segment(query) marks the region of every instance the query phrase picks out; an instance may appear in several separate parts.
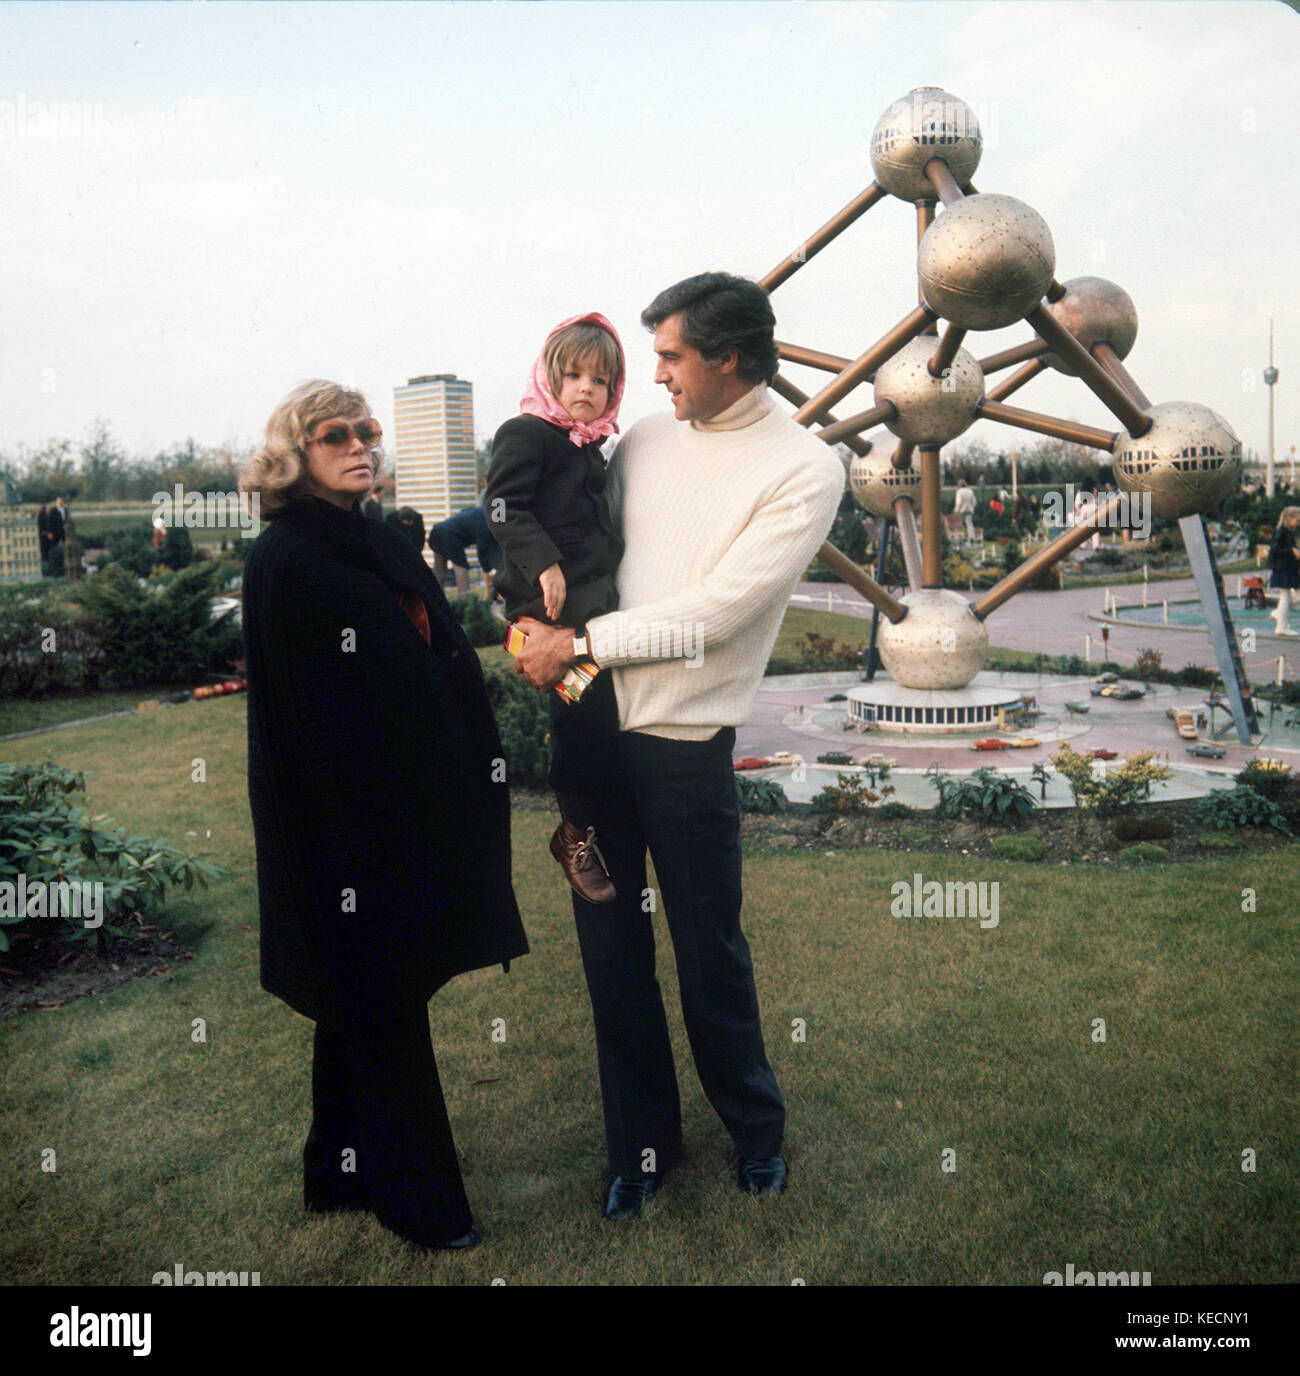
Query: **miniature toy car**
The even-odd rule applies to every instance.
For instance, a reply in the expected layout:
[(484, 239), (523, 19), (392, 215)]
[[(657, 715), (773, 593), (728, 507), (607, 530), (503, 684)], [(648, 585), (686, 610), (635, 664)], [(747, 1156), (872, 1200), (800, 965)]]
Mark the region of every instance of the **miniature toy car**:
[(1226, 752), (1223, 747), (1210, 744), (1203, 743), (1187, 747), (1187, 753), (1194, 756), (1217, 759), (1223, 757)]
[(1110, 693), (1104, 694), (1117, 700), (1135, 700), (1143, 698), (1145, 694), (1141, 688), (1131, 684), (1114, 685)]
[(1177, 732), (1181, 738), (1195, 741), (1197, 737), (1197, 730), (1195, 713), (1188, 709), (1179, 709), (1173, 712), (1173, 718)]
[(973, 742), (970, 749), (980, 751), (990, 751), (1003, 750), (1009, 748), (1009, 742), (998, 738), (986, 738), (986, 739)]
[(1091, 758), (1095, 760), (1110, 760), (1118, 757), (1118, 752), (1105, 748), (1096, 748), (1091, 751)]
[(827, 702), (839, 702), (847, 700), (846, 694), (837, 692), (827, 696), (824, 700)]
[(1033, 748), (1041, 745), (1042, 743), (1039, 739), (1030, 737), (1017, 737), (1010, 740), (1007, 745), (1014, 749), (1024, 749)]
[(734, 762), (733, 769), (740, 770), (764, 768), (769, 766), (770, 762), (766, 757), (744, 756)]
[(853, 763), (853, 757), (846, 752), (830, 751), (817, 756), (817, 762), (821, 764), (834, 765), (849, 765)]
[(1077, 701), (1068, 701), (1064, 704), (1068, 713), (1075, 714), (1087, 714), (1090, 710), (1090, 706), (1085, 703)]
[(777, 751), (769, 758), (768, 763), (774, 766), (790, 767), (800, 765), (804, 763), (803, 757), (788, 751)]

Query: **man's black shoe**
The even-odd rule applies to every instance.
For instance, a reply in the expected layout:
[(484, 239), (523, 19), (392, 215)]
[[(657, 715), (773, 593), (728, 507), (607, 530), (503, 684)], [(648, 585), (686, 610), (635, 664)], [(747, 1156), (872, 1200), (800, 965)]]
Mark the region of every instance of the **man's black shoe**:
[(783, 1191), (788, 1175), (787, 1163), (781, 1156), (748, 1160), (739, 1165), (738, 1182), (742, 1190), (753, 1195), (771, 1194), (778, 1195)]
[(663, 1173), (644, 1173), (636, 1178), (617, 1177), (611, 1185), (603, 1214), (605, 1219), (611, 1221), (625, 1221), (637, 1217), (646, 1201), (657, 1191), (663, 1179)]

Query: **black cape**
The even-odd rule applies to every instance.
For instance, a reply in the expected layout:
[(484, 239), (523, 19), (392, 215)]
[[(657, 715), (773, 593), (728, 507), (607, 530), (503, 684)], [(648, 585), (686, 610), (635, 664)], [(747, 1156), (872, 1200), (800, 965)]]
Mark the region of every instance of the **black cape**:
[[(244, 566), (243, 613), (248, 685), (249, 789), (257, 856), (263, 986), (306, 1016), (335, 1022), (376, 1020), (428, 998), (453, 975), (525, 955), (528, 946), (511, 886), (510, 808), (503, 753), (477, 659), (425, 563), (400, 530), (310, 497), (275, 518), (254, 543)], [(432, 644), (427, 646), (399, 600), (402, 593), (420, 598), (428, 614)]]

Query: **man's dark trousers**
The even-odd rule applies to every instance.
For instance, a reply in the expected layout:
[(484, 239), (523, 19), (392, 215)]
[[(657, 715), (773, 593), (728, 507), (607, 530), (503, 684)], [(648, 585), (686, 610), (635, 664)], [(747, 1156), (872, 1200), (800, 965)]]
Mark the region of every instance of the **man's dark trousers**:
[(748, 943), (740, 930), (741, 872), (737, 803), (731, 757), (735, 731), (726, 727), (708, 741), (681, 741), (621, 731), (596, 822), (597, 839), (619, 897), (598, 907), (574, 896), (577, 929), (594, 1015), (610, 1170), (629, 1179), (667, 1168), (681, 1151), (680, 1104), (664, 1009), (656, 974), (652, 917), (647, 899), (646, 850), (653, 859), (659, 888), (656, 905), (664, 912), (673, 942), (687, 1034), (704, 1091), (729, 1132), (741, 1160), (779, 1155), (784, 1127), (784, 1103), (765, 1054)]

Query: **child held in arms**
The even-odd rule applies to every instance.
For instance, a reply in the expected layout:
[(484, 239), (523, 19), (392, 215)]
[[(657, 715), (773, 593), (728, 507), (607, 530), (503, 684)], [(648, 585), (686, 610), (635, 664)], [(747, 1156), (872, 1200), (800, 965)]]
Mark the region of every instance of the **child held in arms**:
[[(494, 437), (484, 499), (489, 526), (504, 553), (495, 588), (505, 598), (507, 619), (534, 618), (575, 630), (575, 655), (587, 660), (585, 622), (617, 608), (616, 572), (624, 549), (608, 508), (603, 442), (614, 433), (625, 380), (624, 352), (612, 323), (596, 312), (566, 319), (548, 335), (521, 400), (521, 414), (502, 424)], [(609, 902), (616, 894), (598, 847), (595, 825), (603, 767), (608, 762), (618, 727), (611, 678), (581, 664), (550, 698), (551, 781), (562, 817), (549, 846), (575, 892), (591, 903)]]

